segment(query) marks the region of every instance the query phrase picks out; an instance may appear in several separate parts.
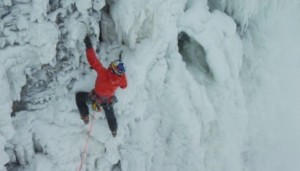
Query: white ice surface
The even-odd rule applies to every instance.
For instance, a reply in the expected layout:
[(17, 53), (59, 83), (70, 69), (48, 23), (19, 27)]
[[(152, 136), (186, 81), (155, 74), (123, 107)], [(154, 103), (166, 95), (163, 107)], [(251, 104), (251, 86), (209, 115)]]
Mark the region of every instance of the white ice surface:
[[(90, 125), (84, 125), (79, 116), (75, 101), (75, 92), (80, 91), (89, 91), (93, 88), (96, 75), (94, 71), (85, 72), (83, 65), (87, 59), (81, 57), (84, 52), (82, 40), (87, 32), (92, 32), (93, 46), (99, 50), (99, 56), (105, 67), (123, 50), (124, 61), (127, 67), (128, 87), (124, 90), (117, 90), (116, 94), (119, 100), (115, 107), (118, 124), (118, 134), (116, 138), (112, 137), (103, 113), (96, 113), (83, 170), (94, 170), (109, 171), (120, 161), (122, 171), (205, 170), (244, 171), (298, 171), (300, 154), (298, 146), (300, 142), (299, 126), (300, 78), (299, 28), (300, 24), (299, 2), (295, 1), (285, 3), (252, 1), (248, 0), (248, 7), (238, 1), (219, 0), (220, 9), (227, 7), (228, 13), (234, 12), (233, 18), (218, 10), (210, 11), (206, 0), (180, 0), (175, 3), (171, 0), (136, 1), (132, 0), (119, 0), (111, 4), (110, 10), (117, 34), (115, 42), (96, 44), (99, 34), (98, 21), (101, 17), (94, 14), (88, 17), (88, 10), (99, 10), (105, 5), (104, 0), (63, 0), (60, 8), (50, 14), (47, 2), (37, 0), (31, 1), (19, 0), (14, 4), (6, 0), (0, 6), (11, 6), (12, 13), (0, 20), (1, 35), (0, 46), (0, 88), (2, 93), (0, 97), (0, 171), (6, 171), (5, 163), (16, 163), (20, 165), (10, 169), (10, 171), (66, 171), (78, 169)], [(74, 51), (74, 61), (67, 68), (79, 68), (74, 71), (57, 75), (57, 86), (52, 93), (52, 99), (38, 110), (17, 112), (15, 117), (10, 117), (12, 102), (21, 99), (20, 94), (28, 75), (32, 77), (28, 68), (45, 64), (56, 65), (57, 46), (59, 38), (65, 36), (64, 45)], [(197, 44), (201, 45), (205, 52), (209, 74), (197, 69), (198, 65), (189, 64), (179, 51), (178, 35), (183, 31)], [(78, 11), (65, 18), (64, 28), (56, 24), (58, 12), (67, 13), (74, 2)], [(239, 35), (235, 21), (240, 21), (245, 29)], [(72, 78), (77, 78), (71, 90), (67, 88), (67, 84)], [(110, 30), (102, 30), (106, 33), (114, 33)], [(271, 5), (268, 10), (266, 3)], [(199, 55), (190, 53), (194, 57)]]

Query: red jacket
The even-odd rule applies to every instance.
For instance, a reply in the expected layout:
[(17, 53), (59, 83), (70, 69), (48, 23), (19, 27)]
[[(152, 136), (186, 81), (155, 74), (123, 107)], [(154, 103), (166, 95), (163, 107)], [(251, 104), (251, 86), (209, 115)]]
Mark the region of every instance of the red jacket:
[(100, 96), (110, 97), (114, 95), (117, 88), (119, 87), (123, 89), (127, 87), (127, 79), (125, 74), (124, 74), (120, 76), (115, 74), (110, 70), (104, 68), (100, 61), (97, 58), (95, 52), (92, 48), (88, 48), (86, 51), (87, 58), (89, 63), (97, 73), (97, 78), (95, 84), (95, 92)]

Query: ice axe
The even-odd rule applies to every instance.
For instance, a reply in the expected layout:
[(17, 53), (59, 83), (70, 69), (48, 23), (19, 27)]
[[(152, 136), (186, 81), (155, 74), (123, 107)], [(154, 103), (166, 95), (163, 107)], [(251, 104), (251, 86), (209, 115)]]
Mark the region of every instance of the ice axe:
[(121, 50), (119, 54), (119, 61), (122, 61), (122, 56), (123, 50)]

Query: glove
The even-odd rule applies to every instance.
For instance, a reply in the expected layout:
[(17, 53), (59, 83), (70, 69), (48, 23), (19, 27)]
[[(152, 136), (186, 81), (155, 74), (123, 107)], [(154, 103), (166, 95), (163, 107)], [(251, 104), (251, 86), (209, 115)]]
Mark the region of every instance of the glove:
[(91, 48), (92, 48), (92, 44), (90, 39), (89, 36), (86, 36), (84, 40), (84, 41), (86, 48), (86, 49)]

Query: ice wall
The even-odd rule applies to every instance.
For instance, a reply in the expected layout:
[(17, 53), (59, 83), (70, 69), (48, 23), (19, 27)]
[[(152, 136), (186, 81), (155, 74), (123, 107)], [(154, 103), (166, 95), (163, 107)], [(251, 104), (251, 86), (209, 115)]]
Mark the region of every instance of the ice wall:
[[(27, 110), (32, 111), (45, 108), (48, 102), (65, 95), (76, 77), (82, 73), (75, 71), (79, 66), (81, 53), (78, 53), (76, 45), (77, 41), (77, 37), (83, 37), (87, 29), (77, 21), (79, 13), (73, 13), (73, 8), (77, 8), (72, 1), (64, 1), (64, 3), (57, 1), (34, 1), (24, 0), (10, 1), (0, 1), (0, 13), (1, 17), (0, 22), (0, 54), (1, 70), (0, 75), (2, 79), (0, 84), (2, 95), (0, 99), (1, 109), (0, 134), (1, 140), (0, 153), (1, 151), (0, 159), (1, 167), (10, 160), (10, 163), (18, 163), (23, 165), (28, 163), (27, 159), (32, 157), (34, 154), (31, 128), (24, 128), (25, 132), (23, 138), (24, 146), (18, 143), (7, 143), (15, 136), (19, 136), (18, 132), (14, 134), (19, 128), (16, 124), (12, 125), (11, 113), (13, 117), (19, 110)], [(90, 3), (79, 3), (80, 10), (84, 10), (87, 13), (86, 9), (90, 7)], [(100, 1), (94, 1), (95, 8), (105, 5)], [(6, 169), (3, 166), (0, 170)], [(30, 122), (32, 118), (27, 118)], [(87, 22), (93, 22), (93, 19)], [(73, 22), (77, 19), (75, 24)]]
[(240, 32), (243, 41), (245, 54), (242, 71), (241, 72), (244, 92), (246, 93), (246, 102), (249, 113), (248, 139), (247, 143), (248, 149), (245, 153), (245, 164), (249, 170), (299, 170), (299, 164), (294, 160), (299, 157), (300, 153), (295, 144), (300, 142), (299, 134), (293, 134), (294, 130), (298, 129), (294, 121), (299, 119), (298, 115), (299, 111), (299, 101), (300, 95), (296, 87), (299, 87), (299, 75), (300, 53), (298, 49), (299, 39), (300, 34), (298, 30), (300, 22), (299, 17), (299, 11), (300, 3), (296, 1), (210, 1), (211, 7), (215, 5), (218, 9), (222, 9), (234, 17), (238, 21), (246, 26), (244, 32)]
[[(243, 1), (237, 0), (208, 0), (208, 5), (210, 6), (211, 10), (218, 9), (225, 12), (231, 16), (236, 20), (238, 25), (243, 29), (248, 26), (249, 22), (254, 19), (254, 20), (258, 18), (257, 14), (262, 12), (263, 11), (271, 11), (280, 9), (280, 8), (283, 3), (290, 3), (290, 2), (286, 2), (278, 0), (266, 0), (262, 1), (258, 0), (247, 0)], [(295, 1), (292, 0), (291, 3), (295, 2)]]
[[(78, 169), (88, 128), (79, 118), (74, 101), (75, 91), (91, 91), (96, 74), (86, 64), (83, 39), (88, 32), (92, 39), (93, 45), (105, 67), (123, 50), (129, 84), (127, 90), (115, 92), (120, 101), (115, 107), (119, 125), (118, 137), (112, 138), (107, 126), (103, 113), (96, 113), (88, 151), (83, 170), (129, 170), (226, 170), (230, 171), (251, 170), (297, 170), (299, 153), (296, 147), (299, 141), (299, 135), (292, 136), (291, 132), (297, 129), (299, 93), (299, 52), (297, 47), (299, 39), (299, 2), (286, 3), (275, 1), (266, 1), (184, 0), (177, 1), (167, 0), (140, 1), (130, 0), (66, 0), (37, 1), (21, 0), (0, 2), (1, 14), (0, 62), (4, 64), (0, 71), (2, 81), (0, 87), (5, 93), (0, 98), (1, 105), (0, 134), (0, 166), (7, 165), (0, 170), (19, 171), (52, 170), (61, 171)], [(16, 112), (15, 117), (10, 117), (12, 102), (18, 100), (26, 102), (26, 110)], [(292, 140), (287, 145), (285, 139)]]
[[(296, 146), (300, 143), (300, 134), (293, 132), (299, 129), (295, 121), (299, 119), (299, 104), (300, 95), (298, 89), (300, 82), (299, 77), (300, 69), (300, 52), (298, 47), (300, 38), (299, 28), (300, 24), (299, 2), (295, 1), (288, 2), (281, 2), (275, 10), (261, 12), (255, 20), (249, 24), (249, 35), (246, 36), (244, 41), (247, 46), (243, 73), (244, 87), (247, 97), (248, 111), (252, 113), (249, 125), (249, 148), (251, 152), (247, 155), (248, 164), (252, 170), (290, 170), (295, 171), (299, 169), (300, 165), (294, 160), (300, 156), (300, 152)], [(263, 138), (264, 142), (260, 142)]]
[[(202, 169), (206, 170), (226, 168), (226, 170), (240, 170), (244, 167), (241, 155), (247, 118), (244, 108), (244, 99), (239, 78), (239, 73), (242, 63), (242, 44), (236, 30), (236, 26), (233, 20), (223, 13), (216, 11), (210, 14), (206, 1), (183, 1), (175, 4), (170, 1), (159, 2), (153, 1), (145, 3), (133, 1), (118, 1), (112, 7), (112, 16), (115, 22), (120, 37), (133, 51), (127, 54), (129, 80), (135, 83), (129, 87), (129, 92), (123, 100), (133, 104), (126, 107), (126, 119), (129, 123), (125, 133), (124, 145), (121, 145), (121, 162), (124, 170), (185, 170)], [(190, 66), (185, 64), (178, 48), (178, 35), (183, 31), (204, 48), (206, 55), (206, 61), (212, 76), (201, 78), (202, 72), (187, 70)], [(125, 12), (132, 15), (124, 15)], [(190, 54), (192, 58), (196, 54)], [(137, 89), (138, 93), (134, 93)]]
[[(1, 107), (0, 136), (1, 141), (0, 150), (1, 155), (0, 160), (1, 166), (0, 170), (4, 170), (4, 164), (8, 162), (8, 158), (7, 154), (4, 150), (5, 145), (7, 140), (11, 139), (14, 135), (14, 130), (10, 115), (12, 111), (12, 107), (13, 101), (20, 100), (21, 98), (20, 91), (21, 93), (21, 87), (25, 85), (26, 81), (26, 76), (25, 76), (29, 66), (39, 65), (49, 63), (54, 56), (56, 52), (55, 50), (58, 36), (56, 27), (50, 22), (44, 20), (42, 21), (35, 17), (41, 17), (45, 14), (35, 10), (31, 11), (32, 7), (28, 1), (17, 1), (13, 3), (10, 1), (0, 1), (0, 7), (1, 11), (0, 30), (1, 35), (0, 42), (0, 56), (1, 70), (0, 74), (1, 80), (0, 86), (2, 94), (0, 100)], [(47, 4), (43, 3), (37, 3), (31, 3), (42, 9), (47, 7)]]

